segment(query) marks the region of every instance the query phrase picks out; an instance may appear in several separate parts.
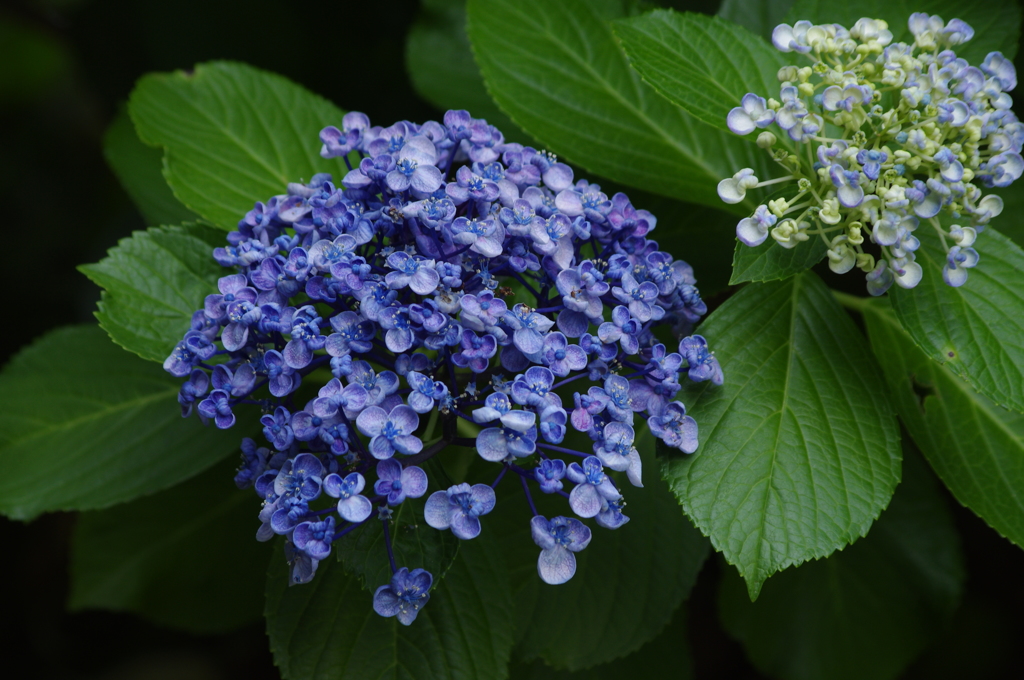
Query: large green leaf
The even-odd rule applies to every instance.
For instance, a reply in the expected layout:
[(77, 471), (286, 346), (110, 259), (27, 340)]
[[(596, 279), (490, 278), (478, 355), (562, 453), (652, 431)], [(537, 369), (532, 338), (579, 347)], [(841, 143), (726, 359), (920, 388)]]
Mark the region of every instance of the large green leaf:
[(795, 0), (723, 0), (718, 12), (717, 16), (736, 23), (767, 40), (770, 40), (772, 32), (776, 26), (780, 24), (788, 11), (793, 4)]
[(481, 73), (474, 60), (466, 31), (466, 0), (428, 0), (423, 2), (418, 16), (409, 33), (406, 46), (406, 67), (413, 84), (419, 94), (440, 109), (467, 109), (475, 118), (483, 118), (502, 131), (506, 140), (529, 144), (529, 140), (496, 105), (487, 92)]
[(937, 484), (918, 454), (908, 454), (904, 459), (904, 479), (889, 505), (864, 539), (830, 557), (782, 573), (766, 584), (757, 603), (749, 602), (741, 579), (727, 574), (720, 591), (720, 613), (725, 630), (742, 642), (749, 658), (765, 675), (792, 680), (885, 680), (895, 677), (946, 625), (958, 602), (965, 577), (958, 537)]
[(182, 418), (175, 398), (182, 382), (166, 373), (161, 367), (128, 353), (113, 344), (100, 328), (93, 326), (66, 327), (49, 333), (16, 355), (0, 375), (0, 485), (0, 513), (26, 521), (45, 511), (101, 509), (173, 486), (211, 466), (237, 448), (240, 436), (237, 430), (223, 431)]
[(810, 243), (800, 244), (791, 249), (786, 249), (770, 238), (757, 247), (750, 247), (737, 240), (735, 247), (732, 274), (729, 283), (734, 284), (751, 281), (760, 282), (782, 279), (809, 269), (819, 262), (825, 257), (828, 247), (822, 239), (815, 237)]
[(776, 95), (779, 88), (778, 69), (788, 63), (783, 55), (766, 42), (742, 27), (720, 18), (697, 14), (660, 10), (633, 18), (614, 22), (614, 28), (633, 66), (659, 93), (705, 123), (731, 134), (726, 125), (727, 113), (739, 104), (745, 94), (753, 92), (765, 97)]
[[(423, 509), (427, 495), (419, 499), (408, 499), (395, 509), (389, 529), (394, 557), (399, 566), (424, 568), (432, 573), (436, 582), (442, 578), (456, 559), (461, 541), (449, 531), (439, 531), (426, 524)], [(337, 557), (349, 572), (357, 575), (365, 588), (372, 591), (390, 581), (391, 573), (384, 535), (383, 522), (371, 519), (336, 545)]]
[(695, 455), (676, 455), (664, 461), (664, 474), (687, 514), (746, 579), (751, 599), (756, 598), (762, 583), (775, 572), (810, 559), (823, 557), (866, 534), (872, 522), (887, 504), (899, 479), (901, 454), (895, 416), (884, 392), (880, 392), (872, 373), (874, 361), (855, 326), (817, 276), (809, 271), (784, 281), (749, 285), (715, 311), (699, 328), (714, 349), (724, 369), (725, 385), (700, 384), (686, 387), (680, 395), (699, 425), (701, 445)]
[(234, 62), (212, 62), (195, 66), (195, 71), (151, 74), (140, 79), (129, 100), (129, 111), (142, 141), (164, 149), (164, 175), (177, 198), (190, 209), (225, 230), (233, 229), (254, 203), (285, 192), (287, 183), (310, 180), (316, 172), (331, 172), (338, 181), (347, 172), (341, 159), (322, 160), (318, 135), (325, 126), (341, 124), (343, 112), (329, 102), (281, 76)]
[(217, 279), (229, 272), (212, 258), (213, 246), (225, 244), (222, 232), (207, 227), (189, 225), (153, 228), (123, 239), (98, 263), (80, 266), (79, 270), (104, 289), (96, 314), (102, 328), (109, 333), (114, 342), (146, 359), (163, 362), (188, 329), (193, 312), (201, 308), (206, 295), (217, 292)]
[(149, 225), (173, 224), (194, 221), (198, 217), (175, 198), (162, 173), (162, 154), (160, 150), (146, 145), (139, 139), (126, 108), (122, 108), (105, 133), (103, 141), (104, 154), (111, 168)]
[[(523, 662), (540, 658), (557, 669), (578, 670), (605, 663), (633, 652), (660, 633), (689, 592), (708, 553), (708, 544), (685, 518), (664, 482), (658, 479), (653, 437), (645, 427), (637, 441), (645, 469), (643, 489), (623, 488), (630, 522), (614, 531), (592, 526), (593, 537), (589, 546), (577, 555), (577, 573), (565, 584), (554, 586), (542, 583), (537, 575), (538, 550), (529, 535), (529, 514), (521, 494), (511, 499), (511, 507), (499, 507), (506, 523), (513, 516), (517, 530), (503, 537), (506, 559), (515, 576), (526, 576), (516, 598), (517, 655)], [(538, 510), (547, 517), (570, 514), (565, 498), (535, 494)]]
[(1004, 208), (1002, 212), (990, 225), (996, 227), (1003, 234), (1020, 246), (1024, 246), (1024, 182), (1019, 181), (1006, 188), (996, 188), (991, 191), (1000, 196), (1004, 202)]
[(942, 364), (1000, 405), (1024, 412), (1024, 273), (1024, 250), (990, 227), (980, 236), (974, 246), (980, 256), (978, 267), (971, 269), (967, 283), (957, 288), (947, 287), (942, 278), (942, 268), (946, 262), (946, 253), (939, 238), (930, 225), (925, 224), (916, 232), (922, 245), (915, 255), (925, 274), (918, 286), (908, 291), (894, 286), (889, 297), (900, 321), (920, 347), (933, 359)]
[(262, 592), (270, 546), (255, 539), (260, 501), (251, 490), (239, 491), (232, 482), (235, 461), (227, 460), (187, 482), (154, 495), (106, 510), (82, 513), (78, 518), (72, 543), (70, 610), (94, 608), (132, 611), (163, 625), (199, 633), (221, 633), (262, 618)]
[[(630, 67), (611, 30), (610, 20), (626, 17), (624, 3), (614, 0), (568, 0), (550, 3), (543, 0), (470, 0), (468, 7), (468, 34), (490, 94), (517, 125), (547, 147), (587, 170), (619, 182), (690, 202), (723, 207), (716, 190), (718, 182), (745, 167), (754, 168), (757, 176), (769, 177), (767, 155), (753, 144), (707, 126), (661, 97)], [(756, 204), (753, 198), (732, 208), (739, 213), (751, 211)]]
[(784, 20), (791, 24), (798, 20), (808, 20), (814, 23), (837, 23), (850, 28), (861, 16), (886, 20), (894, 36), (893, 42), (913, 42), (907, 23), (909, 16), (916, 11), (939, 15), (945, 20), (959, 18), (969, 23), (975, 29), (975, 37), (969, 43), (955, 47), (956, 54), (975, 65), (980, 64), (988, 52), (998, 50), (1011, 59), (1015, 56), (1020, 33), (1021, 11), (1017, 2), (994, 2), (990, 0), (860, 0), (856, 2), (838, 3), (831, 0), (796, 0)]
[(513, 663), (510, 669), (511, 680), (618, 680), (629, 677), (662, 678), (673, 680), (690, 680), (693, 675), (687, 631), (686, 605), (677, 610), (672, 621), (659, 635), (635, 652), (623, 658), (578, 672), (556, 670), (540, 661), (529, 663)]
[(361, 588), (358, 578), (345, 573), (340, 563), (333, 559), (322, 561), (312, 583), (288, 587), (288, 570), (281, 550), (275, 553), (268, 576), (266, 610), (268, 633), (276, 662), (285, 680), (476, 680), (480, 678), (505, 679), (512, 646), (512, 595), (505, 566), (494, 540), (485, 533), (463, 546), (446, 579), (434, 585), (430, 599), (411, 626), (402, 626), (393, 618), (383, 618), (372, 610), (372, 595)]
[(1020, 546), (1024, 546), (1024, 415), (1003, 409), (975, 391), (948, 369), (933, 362), (915, 345), (883, 300), (858, 306), (863, 313), (871, 343), (893, 395), (897, 409), (906, 427), (935, 470), (959, 501), (973, 510), (1001, 534)]

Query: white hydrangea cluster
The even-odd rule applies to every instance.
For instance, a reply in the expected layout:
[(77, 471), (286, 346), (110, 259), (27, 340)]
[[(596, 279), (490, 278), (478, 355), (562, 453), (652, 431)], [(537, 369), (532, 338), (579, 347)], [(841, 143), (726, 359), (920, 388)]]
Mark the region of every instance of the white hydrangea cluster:
[[(759, 246), (770, 236), (782, 247), (791, 248), (816, 236), (826, 242), (830, 269), (841, 274), (857, 268), (865, 273), (869, 293), (881, 296), (894, 282), (907, 289), (916, 286), (923, 276), (914, 254), (921, 244), (914, 234), (923, 219), (936, 229), (948, 253), (942, 276), (950, 286), (962, 286), (980, 257), (972, 246), (979, 232), (1004, 209), (1000, 197), (983, 194), (978, 185), (1005, 188), (1024, 173), (1024, 127), (1011, 110), (1009, 91), (1017, 85), (1014, 65), (999, 52), (991, 52), (978, 67), (957, 56), (952, 48), (973, 38), (973, 28), (958, 18), (945, 23), (940, 17), (917, 12), (907, 21), (914, 43), (895, 43), (886, 21), (862, 18), (849, 30), (837, 24), (814, 25), (807, 21), (780, 25), (773, 31), (773, 43), (780, 51), (804, 54), (811, 62), (810, 66), (785, 66), (777, 73), (782, 85), (777, 99), (748, 93), (726, 118), (729, 129), (742, 136), (761, 129), (757, 141), (786, 172), (785, 176), (761, 182), (748, 167), (719, 183), (718, 194), (726, 203), (740, 203), (750, 189), (782, 183), (784, 189), (737, 224), (737, 239), (749, 246)], [(958, 223), (944, 228), (937, 217), (943, 210)], [(786, 135), (777, 135), (765, 128), (773, 126)]]

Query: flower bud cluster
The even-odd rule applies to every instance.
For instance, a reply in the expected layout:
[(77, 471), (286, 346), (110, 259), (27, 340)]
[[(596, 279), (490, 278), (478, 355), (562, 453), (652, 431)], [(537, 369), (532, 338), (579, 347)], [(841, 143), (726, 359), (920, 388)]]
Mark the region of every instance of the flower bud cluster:
[[(979, 185), (1004, 188), (1024, 174), (1024, 127), (1011, 110), (1009, 91), (1017, 85), (1014, 65), (999, 52), (991, 52), (978, 67), (957, 56), (953, 48), (973, 38), (973, 30), (966, 22), (918, 13), (908, 19), (914, 43), (895, 43), (885, 21), (862, 18), (849, 30), (837, 24), (815, 25), (805, 21), (777, 26), (773, 33), (773, 45), (782, 52), (796, 52), (809, 58), (810, 66), (785, 66), (778, 73), (782, 86), (777, 100), (750, 93), (727, 116), (727, 126), (743, 136), (761, 128), (757, 141), (785, 171), (785, 176), (761, 183), (747, 167), (719, 184), (719, 195), (726, 203), (742, 202), (748, 189), (779, 183), (788, 185), (737, 225), (737, 239), (749, 246), (758, 246), (770, 236), (780, 245), (789, 249), (816, 236), (824, 241), (831, 270), (844, 274), (855, 267), (864, 272), (870, 294), (881, 295), (893, 284), (912, 289), (922, 278), (922, 268), (914, 259), (921, 242), (913, 234), (923, 219), (935, 228), (948, 254), (942, 277), (949, 286), (962, 286), (980, 257), (971, 244), (988, 223), (1002, 211), (1003, 201), (994, 194), (983, 195)], [(945, 229), (938, 220), (941, 211), (958, 223)], [(774, 125), (781, 133), (778, 137), (768, 129)]]
[[(664, 252), (649, 238), (657, 219), (620, 193), (610, 198), (548, 153), (504, 141), (500, 131), (463, 111), (449, 111), (441, 122), (373, 127), (363, 113), (347, 113), (341, 127), (322, 130), (323, 157), (344, 157), (350, 170), (337, 186), (327, 174), (254, 206), (213, 257), (236, 272), (223, 277), (165, 364), (165, 370), (186, 380), (178, 396), (184, 417), (194, 411), (220, 429), (234, 426), (238, 407), (259, 406), (267, 447), (245, 438), (236, 484), (253, 488), (263, 501), (258, 540), (284, 535), (294, 583), (309, 581), (336, 541), (373, 518), (382, 520), (393, 578), (373, 595), (375, 611), (409, 625), (429, 597), (431, 573), (395, 564), (387, 527), (392, 507), (427, 494), (429, 480), (422, 464), (448, 446), (465, 446), (497, 468), (493, 483), (461, 483), (429, 494), (423, 507), (426, 524), (467, 541), (482, 533), (481, 518), (495, 507), (495, 489), (506, 472), (519, 477), (530, 508), (540, 577), (551, 584), (567, 581), (575, 572), (575, 554), (590, 542), (590, 529), (577, 518), (544, 518), (535, 511), (530, 489), (563, 496), (574, 515), (613, 530), (628, 521), (614, 471), (641, 487), (641, 461), (634, 443), (643, 420), (666, 445), (691, 453), (697, 447), (697, 426), (677, 399), (681, 378), (722, 383), (722, 371), (703, 337), (694, 334), (668, 346), (654, 336), (655, 324), (674, 323), (679, 338), (705, 313), (690, 266)], [(569, 430), (584, 433), (585, 449), (570, 448)]]

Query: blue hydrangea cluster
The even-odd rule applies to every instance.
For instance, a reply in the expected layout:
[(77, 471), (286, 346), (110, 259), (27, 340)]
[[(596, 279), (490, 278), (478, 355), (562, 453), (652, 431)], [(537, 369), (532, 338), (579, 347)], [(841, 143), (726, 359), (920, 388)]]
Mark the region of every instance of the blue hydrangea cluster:
[[(500, 131), (463, 111), (448, 111), (441, 123), (371, 126), (366, 115), (354, 112), (321, 133), (322, 157), (343, 157), (350, 170), (338, 185), (322, 173), (251, 209), (213, 256), (235, 272), (223, 277), (163, 366), (172, 375), (186, 379), (179, 394), (180, 409), (220, 428), (233, 427), (239, 407), (258, 406), (267, 446), (245, 438), (236, 483), (261, 497), (259, 541), (284, 535), (294, 583), (308, 582), (339, 539), (368, 521), (382, 521), (393, 578), (374, 592), (374, 610), (409, 625), (429, 598), (433, 574), (396, 564), (387, 528), (392, 507), (427, 495), (429, 479), (421, 464), (448, 446), (465, 446), (496, 467), (493, 483), (462, 483), (430, 493), (423, 507), (426, 524), (467, 541), (482, 533), (482, 518), (495, 507), (497, 483), (510, 471), (525, 491), (541, 579), (562, 584), (575, 574), (575, 554), (590, 542), (591, 530), (576, 517), (538, 515), (531, 491), (563, 496), (572, 514), (612, 530), (628, 522), (615, 472), (641, 487), (641, 459), (634, 444), (643, 422), (668, 446), (690, 453), (697, 447), (697, 425), (676, 397), (681, 379), (722, 383), (722, 370), (704, 338), (686, 334), (705, 312), (690, 266), (664, 252), (649, 238), (657, 219), (620, 193), (610, 198), (548, 153), (504, 141)], [(564, 441), (570, 429), (586, 434), (587, 447), (579, 451)], [(666, 324), (663, 337), (682, 340), (658, 341), (655, 325)]]
[[(778, 99), (768, 99), (749, 92), (727, 116), (728, 128), (741, 136), (762, 129), (757, 141), (785, 171), (785, 176), (762, 182), (746, 167), (718, 185), (719, 196), (727, 203), (740, 203), (749, 189), (781, 183), (789, 184), (737, 225), (737, 238), (747, 246), (758, 246), (770, 236), (782, 247), (791, 248), (815, 236), (825, 241), (830, 269), (843, 274), (856, 267), (865, 273), (869, 294), (881, 295), (893, 284), (913, 289), (923, 276), (914, 254), (921, 244), (914, 234), (922, 219), (933, 225), (948, 253), (942, 276), (949, 286), (962, 286), (980, 257), (972, 246), (979, 232), (1004, 209), (1001, 197), (983, 194), (976, 182), (988, 187), (1007, 187), (1024, 173), (1024, 127), (1011, 110), (1010, 92), (1016, 85), (1015, 67), (1000, 52), (990, 52), (979, 66), (972, 66), (951, 49), (972, 39), (974, 30), (960, 18), (945, 22), (939, 17), (917, 12), (908, 19), (914, 43), (895, 43), (885, 21), (862, 18), (849, 30), (837, 24), (815, 25), (805, 21), (777, 26), (772, 35), (777, 50), (805, 55), (812, 65), (783, 67), (777, 75), (782, 84)], [(939, 221), (940, 211), (952, 218), (947, 229)], [(773, 125), (785, 134), (782, 141), (766, 128)]]

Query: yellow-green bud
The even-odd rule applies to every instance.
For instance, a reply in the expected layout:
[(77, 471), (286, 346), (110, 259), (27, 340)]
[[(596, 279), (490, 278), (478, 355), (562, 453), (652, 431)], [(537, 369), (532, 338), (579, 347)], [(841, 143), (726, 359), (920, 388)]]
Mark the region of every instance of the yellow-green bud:
[(781, 218), (790, 205), (784, 197), (768, 201), (768, 207), (770, 211), (778, 217)]
[(759, 147), (763, 149), (769, 149), (776, 143), (777, 139), (775, 135), (769, 131), (763, 131), (758, 136), (756, 142)]
[(854, 222), (850, 224), (847, 232), (848, 238), (848, 242), (853, 245), (859, 245), (864, 242), (864, 238), (862, 234), (862, 225), (858, 222)]
[(876, 262), (874, 256), (869, 253), (862, 252), (857, 254), (856, 259), (856, 266), (864, 272), (870, 272), (874, 270)]
[(780, 82), (784, 82), (788, 81), (791, 82), (796, 80), (799, 72), (796, 66), (789, 65), (780, 68), (777, 74), (777, 77)]

